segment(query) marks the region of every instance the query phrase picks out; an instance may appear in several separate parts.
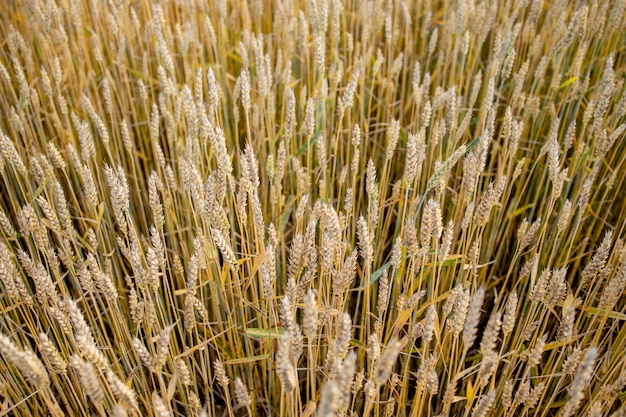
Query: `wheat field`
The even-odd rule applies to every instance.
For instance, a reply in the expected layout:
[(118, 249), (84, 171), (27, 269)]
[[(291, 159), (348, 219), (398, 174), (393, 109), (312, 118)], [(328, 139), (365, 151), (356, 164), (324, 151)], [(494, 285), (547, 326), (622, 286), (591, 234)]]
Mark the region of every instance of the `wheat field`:
[(626, 416), (626, 27), (626, 0), (89, 0), (4, 1), (0, 14), (0, 416), (413, 417)]

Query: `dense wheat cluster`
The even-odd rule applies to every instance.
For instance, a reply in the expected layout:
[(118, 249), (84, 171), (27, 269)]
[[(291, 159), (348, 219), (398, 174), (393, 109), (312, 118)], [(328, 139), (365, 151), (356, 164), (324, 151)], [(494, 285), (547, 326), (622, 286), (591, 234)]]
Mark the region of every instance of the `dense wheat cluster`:
[(84, 416), (349, 417), (626, 416), (626, 142), (626, 2), (622, 0), (249, 0), (31, 0), (3, 2), (0, 20), (0, 416)]

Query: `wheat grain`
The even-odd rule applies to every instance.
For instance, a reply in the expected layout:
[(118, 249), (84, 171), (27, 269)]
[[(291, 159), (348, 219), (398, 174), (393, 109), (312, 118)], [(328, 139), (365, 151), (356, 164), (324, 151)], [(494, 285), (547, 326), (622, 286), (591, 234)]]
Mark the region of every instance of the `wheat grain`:
[(451, 2), (310, 0), (203, 4), (199, 1), (159, 2), (35, 1), (4, 4), (0, 32), (6, 40), (0, 47), (0, 294), (0, 325), (3, 329), (0, 389), (4, 408), (18, 415), (266, 415), (473, 416), (621, 414), (617, 397), (623, 388), (625, 326), (621, 326), (626, 255), (623, 232), (626, 213), (621, 207), (626, 101), (624, 90), (624, 1), (594, 2), (567, 8), (565, 2)]

